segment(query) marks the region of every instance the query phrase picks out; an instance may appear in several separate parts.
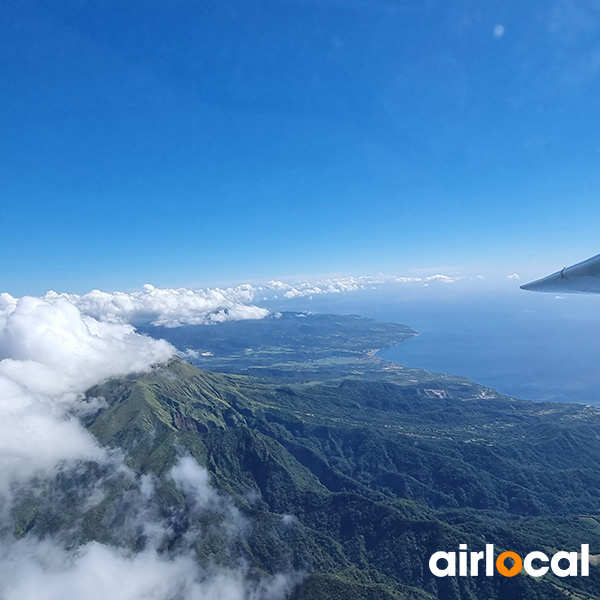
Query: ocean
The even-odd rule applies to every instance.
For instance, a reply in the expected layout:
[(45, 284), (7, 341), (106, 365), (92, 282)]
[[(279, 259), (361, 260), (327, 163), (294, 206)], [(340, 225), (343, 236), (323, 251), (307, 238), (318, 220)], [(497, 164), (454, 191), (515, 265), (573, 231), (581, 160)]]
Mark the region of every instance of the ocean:
[(394, 347), (382, 350), (377, 354), (380, 358), (432, 371), (464, 376), (511, 396), (524, 399), (583, 403), (600, 405), (600, 295), (571, 295), (560, 297), (517, 290), (469, 293), (462, 290), (433, 290), (429, 293), (407, 294), (398, 289), (391, 290), (381, 289), (287, 301), (277, 306), (281, 310), (310, 310), (321, 312), (353, 313), (382, 320), (402, 323), (417, 330), (419, 335)]

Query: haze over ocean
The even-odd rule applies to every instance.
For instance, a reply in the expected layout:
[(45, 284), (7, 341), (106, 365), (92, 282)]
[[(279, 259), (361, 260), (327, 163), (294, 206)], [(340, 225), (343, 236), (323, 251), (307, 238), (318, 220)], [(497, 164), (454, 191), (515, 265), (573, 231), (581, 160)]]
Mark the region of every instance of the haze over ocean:
[(378, 357), (404, 365), (469, 377), (476, 382), (491, 386), (508, 395), (525, 399), (600, 404), (600, 300), (594, 296), (575, 295), (559, 297), (549, 294), (536, 294), (520, 291), (515, 281), (514, 289), (496, 293), (467, 293), (463, 290), (445, 290), (441, 293), (407, 295), (387, 289), (290, 301), (280, 304), (281, 311), (292, 309), (351, 313), (404, 324), (418, 330), (418, 336), (395, 347), (380, 351)]

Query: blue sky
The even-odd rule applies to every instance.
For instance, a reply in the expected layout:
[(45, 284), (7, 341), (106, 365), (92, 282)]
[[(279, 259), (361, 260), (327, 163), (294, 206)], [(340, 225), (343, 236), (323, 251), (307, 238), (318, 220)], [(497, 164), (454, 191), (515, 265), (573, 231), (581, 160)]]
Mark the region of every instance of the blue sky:
[(14, 294), (41, 293), (46, 290), (133, 289), (148, 281), (161, 286), (192, 286), (275, 277), (331, 273), (402, 274), (425, 269), (538, 276), (599, 252), (600, 9), (594, 0), (549, 0), (528, 2), (328, 0), (161, 2), (12, 2), (1, 3), (0, 70), (3, 86), (0, 102), (2, 217), (0, 224), (0, 288)]

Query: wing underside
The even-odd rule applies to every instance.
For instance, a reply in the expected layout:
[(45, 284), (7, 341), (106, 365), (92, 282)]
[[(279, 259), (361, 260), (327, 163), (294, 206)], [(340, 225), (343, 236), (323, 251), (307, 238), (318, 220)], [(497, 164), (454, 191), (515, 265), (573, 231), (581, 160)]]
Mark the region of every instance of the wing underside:
[(597, 255), (584, 261), (562, 269), (552, 274), (537, 280), (521, 285), (521, 289), (533, 291), (556, 293), (600, 293), (600, 255)]

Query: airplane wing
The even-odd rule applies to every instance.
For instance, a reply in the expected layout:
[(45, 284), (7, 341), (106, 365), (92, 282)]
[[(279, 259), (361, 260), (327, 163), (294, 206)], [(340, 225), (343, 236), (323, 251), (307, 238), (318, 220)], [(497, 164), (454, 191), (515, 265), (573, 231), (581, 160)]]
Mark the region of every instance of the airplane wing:
[(540, 279), (521, 285), (521, 289), (532, 291), (559, 293), (600, 293), (600, 255), (597, 255), (584, 261), (563, 269)]

